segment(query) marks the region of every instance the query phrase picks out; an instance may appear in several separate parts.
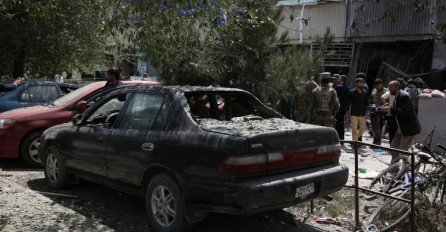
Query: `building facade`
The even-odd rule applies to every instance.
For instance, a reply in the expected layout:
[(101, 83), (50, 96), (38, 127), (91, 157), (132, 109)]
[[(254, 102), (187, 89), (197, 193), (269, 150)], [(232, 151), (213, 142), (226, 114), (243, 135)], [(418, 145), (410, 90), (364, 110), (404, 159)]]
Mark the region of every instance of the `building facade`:
[(421, 77), (433, 87), (442, 89), (446, 87), (444, 78), (446, 67), (446, 45), (435, 40), (437, 23), (446, 23), (446, 11), (439, 6), (446, 4), (446, 0), (435, 0), (423, 1), (423, 4), (417, 5), (412, 1), (382, 0), (373, 0), (311, 1), (287, 0), (289, 1), (279, 1), (277, 5), (284, 6), (283, 19), (279, 27), (279, 33), (288, 32), (289, 36), (289, 44), (306, 44), (317, 49), (316, 39), (325, 33), (327, 27), (335, 37), (331, 49), (335, 51), (333, 57), (329, 57), (324, 63), (325, 69), (332, 72), (347, 73), (351, 79), (358, 72), (366, 72), (369, 77), (367, 81), (371, 84), (376, 77), (392, 80), (393, 76), (386, 76), (386, 66), (396, 69), (407, 77)]

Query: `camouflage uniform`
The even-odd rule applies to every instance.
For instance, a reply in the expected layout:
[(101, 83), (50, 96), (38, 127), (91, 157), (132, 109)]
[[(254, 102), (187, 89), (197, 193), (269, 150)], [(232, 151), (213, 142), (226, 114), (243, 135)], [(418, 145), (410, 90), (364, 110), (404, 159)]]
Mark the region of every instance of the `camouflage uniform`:
[(309, 106), (311, 102), (312, 94), (313, 89), (317, 88), (319, 85), (313, 80), (309, 80), (311, 81), (306, 82), (298, 91), (295, 98), (294, 105), (295, 109), (298, 113), (296, 121), (300, 122), (305, 123), (311, 123), (310, 117)]
[[(310, 105), (310, 112), (312, 116), (313, 120), (313, 124), (329, 127), (334, 127), (334, 119), (336, 114), (340, 107), (340, 104), (335, 90), (329, 86), (329, 83), (325, 84), (321, 84), (321, 86), (317, 88), (312, 91), (312, 101)], [(330, 78), (330, 74), (324, 73), (322, 75), (322, 79)]]
[[(382, 133), (382, 129), (384, 121), (383, 115), (378, 113), (371, 113), (370, 115), (371, 119), (373, 135), (374, 138), (373, 143), (379, 145), (381, 144)], [(381, 105), (381, 96), (389, 90), (387, 88), (383, 88), (380, 90), (376, 90), (378, 89), (374, 88), (370, 96), (370, 104), (374, 104), (377, 106)]]

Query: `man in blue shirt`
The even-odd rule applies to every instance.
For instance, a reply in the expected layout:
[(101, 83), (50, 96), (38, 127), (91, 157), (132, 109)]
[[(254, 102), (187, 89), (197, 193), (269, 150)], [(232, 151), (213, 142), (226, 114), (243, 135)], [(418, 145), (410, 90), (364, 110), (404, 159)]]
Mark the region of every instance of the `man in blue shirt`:
[(24, 83), (25, 79), (22, 77), (17, 78), (12, 84), (0, 84), (0, 92), (12, 91), (16, 89), (17, 86), (23, 83)]

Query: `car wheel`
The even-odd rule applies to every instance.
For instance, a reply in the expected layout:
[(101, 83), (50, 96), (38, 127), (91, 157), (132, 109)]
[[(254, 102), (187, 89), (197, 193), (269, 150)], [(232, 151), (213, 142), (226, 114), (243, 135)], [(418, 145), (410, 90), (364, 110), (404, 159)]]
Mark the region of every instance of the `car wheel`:
[(159, 174), (154, 177), (153, 178), (148, 185), (146, 195), (146, 209), (149, 217), (149, 221), (156, 231), (164, 232), (177, 231), (185, 231), (190, 230), (191, 224), (187, 223), (185, 215), (185, 208), (182, 196), (179, 187), (173, 179), (167, 175), (163, 174)]
[(38, 156), (38, 146), (39, 148), (42, 132), (43, 131), (35, 131), (26, 136), (21, 145), (21, 157), (24, 162), (28, 165), (34, 167), (40, 167), (43, 165), (42, 164)]
[(47, 148), (44, 158), (45, 160), (44, 171), (45, 177), (50, 186), (56, 189), (60, 189), (62, 188), (66, 185), (67, 181), (67, 175), (65, 167), (59, 151), (56, 147), (50, 146), (52, 147)]

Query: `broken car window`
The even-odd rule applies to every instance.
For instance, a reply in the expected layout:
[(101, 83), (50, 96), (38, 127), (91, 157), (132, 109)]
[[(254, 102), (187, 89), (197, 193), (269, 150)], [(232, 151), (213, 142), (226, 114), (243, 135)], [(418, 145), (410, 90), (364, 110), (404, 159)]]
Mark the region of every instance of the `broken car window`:
[(281, 117), (277, 113), (264, 105), (254, 97), (249, 94), (241, 92), (214, 92), (208, 93), (194, 92), (185, 93), (189, 105), (192, 116), (197, 120), (204, 119), (215, 119), (221, 121), (229, 121), (248, 120)]

